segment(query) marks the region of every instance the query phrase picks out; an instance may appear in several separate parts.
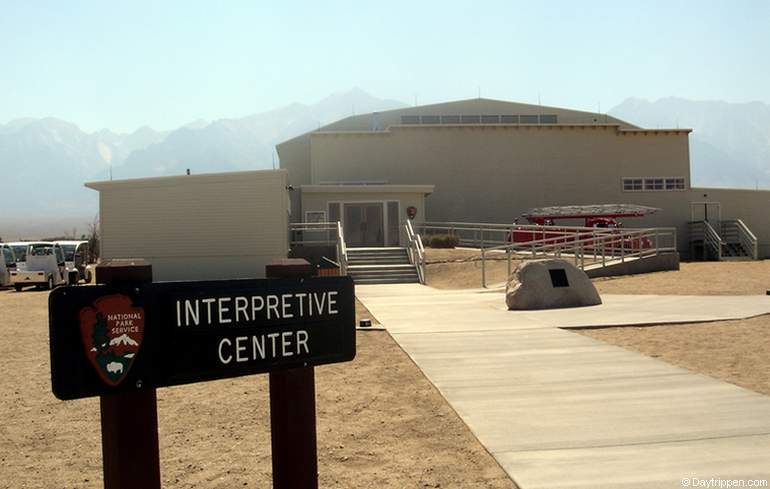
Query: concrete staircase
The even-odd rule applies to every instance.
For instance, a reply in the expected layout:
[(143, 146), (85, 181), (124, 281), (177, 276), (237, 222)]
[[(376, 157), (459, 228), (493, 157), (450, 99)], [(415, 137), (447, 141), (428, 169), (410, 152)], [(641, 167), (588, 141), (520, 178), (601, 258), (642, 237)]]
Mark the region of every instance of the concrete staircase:
[(411, 264), (405, 248), (381, 247), (374, 248), (347, 248), (348, 265), (347, 271), (356, 284), (380, 284), (403, 283), (420, 283), (415, 266)]

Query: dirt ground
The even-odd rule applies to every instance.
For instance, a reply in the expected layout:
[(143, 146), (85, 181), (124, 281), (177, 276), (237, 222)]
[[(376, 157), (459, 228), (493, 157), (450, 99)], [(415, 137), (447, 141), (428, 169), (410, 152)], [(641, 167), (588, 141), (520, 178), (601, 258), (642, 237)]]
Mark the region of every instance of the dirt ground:
[(770, 396), (770, 316), (766, 315), (745, 320), (646, 327), (619, 327), (578, 331), (583, 335), (663, 360), (674, 365), (717, 378)]
[(681, 263), (680, 271), (670, 271), (619, 277), (598, 278), (593, 280), (600, 293), (627, 294), (701, 295), (764, 295), (770, 288), (770, 260), (756, 261), (728, 262), (730, 261)]
[[(454, 249), (426, 248), (426, 282), (429, 286), (440, 289), (458, 289), (481, 288), (481, 275), (482, 265), (480, 251), (462, 248)], [(491, 252), (486, 255), (486, 279), (487, 285), (498, 284), (507, 280), (508, 272), (507, 259), (505, 253)], [(511, 259), (511, 270), (515, 269), (520, 261)]]
[[(361, 488), (385, 487), (500, 488), (516, 487), (412, 362), (384, 331), (358, 332), (358, 355), (353, 362), (316, 368), (319, 478), (320, 487)], [(0, 348), (0, 412), (4, 421), (0, 426), (0, 488), (102, 488), (98, 399), (61, 402), (51, 394), (48, 345), (47, 292), (0, 292), (0, 331), (4, 332)], [(161, 389), (158, 393), (162, 486), (172, 488), (270, 487), (271, 476), (267, 376), (261, 375)]]

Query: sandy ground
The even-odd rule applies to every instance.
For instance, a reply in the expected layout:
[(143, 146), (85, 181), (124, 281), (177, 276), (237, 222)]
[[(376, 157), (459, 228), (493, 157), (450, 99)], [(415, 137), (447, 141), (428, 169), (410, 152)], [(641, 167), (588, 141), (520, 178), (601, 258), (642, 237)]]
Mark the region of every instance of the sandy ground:
[(654, 357), (684, 368), (720, 379), (770, 396), (770, 315), (745, 320), (646, 327), (621, 327), (578, 331), (581, 334)]
[[(455, 289), (478, 288), (482, 287), (481, 278), (482, 265), (480, 251), (471, 249), (442, 249), (426, 248), (426, 282), (429, 286), (440, 289)], [(487, 254), (485, 258), (486, 264), (486, 279), (487, 285), (498, 284), (507, 280), (508, 272), (507, 256), (503, 253), (492, 252)], [(519, 261), (511, 260), (511, 270), (515, 269)]]
[(764, 295), (770, 288), (770, 259), (761, 261), (727, 262), (704, 262), (682, 263), (679, 271), (671, 271), (620, 277), (596, 278), (594, 282), (600, 293), (629, 294), (699, 295)]
[[(358, 356), (354, 362), (316, 368), (319, 470), (320, 487), (360, 488), (386, 487), (407, 488), (437, 487), (448, 488), (512, 488), (516, 487), (432, 386), (385, 331), (371, 331), (358, 333)], [(0, 426), (0, 488), (102, 488), (98, 399), (59, 402), (50, 392), (47, 323), (47, 292), (0, 292), (0, 330), (4, 335), (0, 347), (0, 412), (4, 421)], [(267, 376), (262, 375), (162, 389), (158, 391), (161, 467), (164, 488), (190, 488), (270, 487), (270, 454)]]

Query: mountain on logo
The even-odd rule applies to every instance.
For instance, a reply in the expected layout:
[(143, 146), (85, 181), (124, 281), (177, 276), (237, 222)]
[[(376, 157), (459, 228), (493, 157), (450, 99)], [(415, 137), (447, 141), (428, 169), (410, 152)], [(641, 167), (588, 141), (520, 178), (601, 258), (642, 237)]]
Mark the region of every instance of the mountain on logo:
[(111, 339), (109, 343), (111, 346), (126, 345), (134, 346), (138, 346), (138, 343), (132, 339), (126, 334), (121, 335), (121, 336)]
[[(128, 373), (142, 342), (144, 327), (144, 312), (142, 308), (134, 306), (131, 297), (119, 294), (99, 297), (94, 303), (93, 307), (87, 307), (81, 310), (79, 315), (81, 335), (87, 357), (92, 364), (103, 381), (112, 386), (118, 385)], [(125, 333), (118, 335), (117, 331), (125, 331), (126, 324), (117, 325), (122, 316), (131, 318), (131, 336)]]

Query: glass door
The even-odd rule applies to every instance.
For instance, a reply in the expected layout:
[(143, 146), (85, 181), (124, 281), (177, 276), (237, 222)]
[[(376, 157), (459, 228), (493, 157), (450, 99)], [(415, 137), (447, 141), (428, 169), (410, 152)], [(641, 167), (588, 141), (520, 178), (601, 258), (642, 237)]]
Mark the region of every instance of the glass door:
[(379, 247), (384, 246), (384, 234), (383, 203), (344, 203), (344, 218), (343, 223), (346, 244), (350, 247)]

